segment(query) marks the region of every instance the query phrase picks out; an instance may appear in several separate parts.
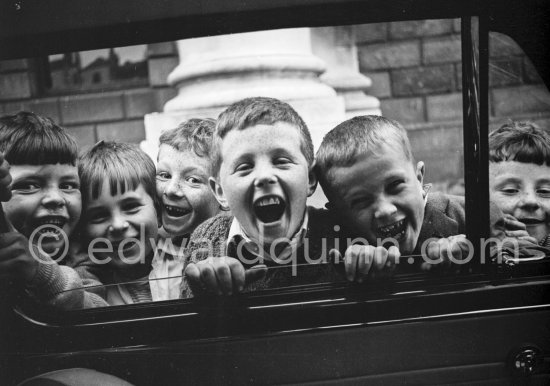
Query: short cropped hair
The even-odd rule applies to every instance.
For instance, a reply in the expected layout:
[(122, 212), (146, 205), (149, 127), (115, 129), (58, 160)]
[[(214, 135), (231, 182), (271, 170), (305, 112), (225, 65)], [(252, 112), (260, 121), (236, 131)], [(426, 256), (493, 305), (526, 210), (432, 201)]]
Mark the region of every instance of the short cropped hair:
[(64, 164), (76, 165), (78, 154), (77, 142), (61, 127), (54, 123), (52, 119), (31, 112), (21, 111), (16, 113), (0, 117), (0, 152), (4, 153), (5, 158), (11, 165), (27, 165)]
[(525, 163), (533, 163), (539, 165), (545, 164), (550, 166), (550, 135), (547, 131), (542, 129), (532, 122), (519, 122), (511, 121), (490, 133), (489, 138), (489, 162), (515, 161)]
[(348, 167), (355, 163), (359, 157), (369, 152), (377, 154), (382, 144), (394, 147), (399, 147), (408, 161), (414, 162), (410, 144), (406, 131), (401, 124), (396, 121), (377, 115), (355, 116), (341, 123), (325, 135), (316, 155), (316, 174), (323, 189), (327, 195), (332, 181), (331, 169), (337, 167)]
[(212, 154), (212, 174), (217, 177), (222, 162), (221, 149), (223, 139), (231, 130), (243, 130), (249, 127), (262, 124), (267, 125), (272, 125), (278, 122), (283, 122), (295, 126), (299, 132), (301, 137), (301, 150), (310, 167), (313, 163), (314, 159), (314, 153), (312, 139), (306, 124), (296, 111), (288, 104), (277, 99), (264, 97), (253, 97), (244, 99), (234, 103), (219, 115), (218, 120), (214, 134)]
[(78, 170), (81, 183), (81, 188), (83, 207), (90, 200), (96, 199), (100, 196), (104, 183), (108, 183), (111, 195), (123, 194), (127, 191), (136, 190), (141, 183), (147, 194), (154, 200), (156, 209), (160, 209), (156, 193), (155, 166), (153, 160), (135, 144), (101, 141), (81, 155), (78, 162)]
[(210, 158), (212, 145), (212, 138), (216, 123), (215, 119), (207, 118), (205, 119), (193, 118), (182, 123), (175, 128), (162, 133), (159, 139), (160, 145), (165, 144), (170, 146), (181, 152), (186, 151), (193, 151), (197, 156), (201, 157)]

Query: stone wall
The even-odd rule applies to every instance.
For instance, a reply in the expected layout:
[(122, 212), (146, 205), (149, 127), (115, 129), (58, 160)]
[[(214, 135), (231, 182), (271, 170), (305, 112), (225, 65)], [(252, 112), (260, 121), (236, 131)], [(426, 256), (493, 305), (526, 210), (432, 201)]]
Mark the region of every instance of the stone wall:
[[(454, 181), (463, 175), (461, 65), (460, 21), (448, 19), (374, 24), (355, 26), (360, 71), (372, 79), (373, 85), (368, 92), (379, 98), (383, 115), (400, 121), (408, 129), (414, 153), (427, 164), (427, 180), (432, 181)], [(508, 119), (530, 119), (550, 129), (550, 95), (529, 60), (511, 39), (501, 34), (490, 33), (490, 128), (498, 127)]]
[(168, 75), (178, 63), (177, 54), (173, 43), (161, 43), (148, 46), (149, 87), (119, 89), (103, 92), (93, 92), (76, 95), (55, 95), (39, 96), (37, 73), (34, 61), (24, 59), (0, 62), (0, 115), (21, 110), (29, 110), (48, 116), (68, 129), (76, 138), (81, 147), (91, 146), (100, 139), (125, 141), (138, 143), (145, 138), (143, 115), (162, 110), (165, 102), (176, 95), (176, 91), (166, 83)]

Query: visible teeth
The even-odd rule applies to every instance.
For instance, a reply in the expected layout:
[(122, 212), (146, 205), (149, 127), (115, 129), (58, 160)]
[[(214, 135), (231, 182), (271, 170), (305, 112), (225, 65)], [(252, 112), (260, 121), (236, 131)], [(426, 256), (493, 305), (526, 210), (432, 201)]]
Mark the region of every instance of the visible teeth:
[(257, 206), (261, 206), (276, 205), (280, 204), (280, 201), (278, 197), (266, 197), (261, 199), (257, 202)]
[(62, 227), (64, 224), (66, 222), (61, 219), (44, 219), (39, 221), (39, 225), (54, 225), (60, 227)]
[(401, 220), (392, 224), (378, 228), (379, 233), (383, 235), (384, 237), (399, 236), (405, 233), (405, 229), (403, 228), (404, 222), (405, 221)]
[(172, 215), (181, 216), (189, 212), (188, 210), (179, 208), (177, 207), (166, 205), (165, 206), (166, 211), (170, 213)]

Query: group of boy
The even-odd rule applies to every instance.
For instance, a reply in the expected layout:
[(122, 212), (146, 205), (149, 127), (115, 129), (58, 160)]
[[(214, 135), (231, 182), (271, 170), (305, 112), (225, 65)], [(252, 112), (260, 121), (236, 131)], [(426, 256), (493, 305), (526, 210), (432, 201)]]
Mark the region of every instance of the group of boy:
[[(341, 123), (325, 136), (315, 156), (307, 125), (291, 106), (274, 98), (254, 97), (236, 102), (223, 111), (216, 121), (209, 119), (192, 119), (161, 135), (157, 165), (135, 145), (101, 141), (77, 158), (77, 146), (67, 133), (49, 119), (25, 112), (0, 118), (0, 151), (3, 155), (0, 171), (0, 194), (9, 230), (0, 235), (0, 274), (12, 276), (37, 300), (62, 308), (80, 308), (192, 297), (207, 293), (226, 295), (296, 284), (318, 283), (343, 279), (360, 282), (375, 276), (388, 275), (405, 262), (417, 269), (444, 268), (470, 254), (465, 234), (464, 198), (429, 192), (424, 184), (425, 164), (414, 159), (405, 129), (398, 122), (379, 116), (360, 116)], [(550, 202), (550, 135), (534, 125), (513, 123), (491, 133), (491, 196), (510, 225), (504, 235), (548, 245)], [(307, 207), (307, 200), (315, 190), (319, 181), (328, 200), (327, 209)]]

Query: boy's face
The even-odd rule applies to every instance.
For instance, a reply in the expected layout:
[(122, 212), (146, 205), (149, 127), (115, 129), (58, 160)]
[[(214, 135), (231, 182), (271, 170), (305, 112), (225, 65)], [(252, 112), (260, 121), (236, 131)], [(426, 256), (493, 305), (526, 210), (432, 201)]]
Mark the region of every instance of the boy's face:
[[(79, 188), (79, 178), (76, 166), (65, 164), (48, 164), (46, 165), (12, 165), (10, 171), (12, 178), (12, 199), (2, 204), (7, 218), (18, 231), (34, 242), (38, 242), (45, 252), (53, 254), (64, 249), (65, 245), (65, 238), (61, 231), (69, 238), (79, 219), (81, 210), (81, 196)], [(33, 235), (33, 231), (41, 226), (41, 230)]]
[[(103, 260), (109, 257), (113, 260), (109, 264), (119, 270), (124, 271), (133, 267), (120, 259), (120, 255), (131, 261), (135, 261), (150, 254), (152, 250), (151, 239), (156, 239), (158, 229), (157, 216), (153, 200), (140, 184), (136, 190), (128, 190), (123, 194), (111, 195), (109, 185), (107, 181), (103, 185), (99, 197), (95, 199), (90, 199), (83, 209), (83, 228), (84, 236), (88, 242), (101, 238), (107, 239), (112, 247), (112, 251), (98, 251), (106, 246), (102, 241), (96, 244), (97, 251), (93, 255), (98, 259)], [(121, 244), (125, 239), (136, 239), (131, 241), (127, 241)]]
[(490, 192), (491, 198), (504, 213), (510, 214), (520, 221), (526, 224), (527, 230), (530, 235), (540, 240), (550, 233), (550, 166), (531, 163), (523, 163), (514, 161), (490, 162)]
[(162, 144), (159, 150), (156, 183), (157, 194), (162, 204), (162, 222), (165, 230), (172, 235), (182, 235), (191, 233), (197, 226), (207, 219), (217, 214), (219, 210), (219, 205), (209, 187), (209, 162), (207, 158), (197, 156), (192, 150), (186, 151), (179, 151), (170, 145)]
[(381, 145), (376, 155), (369, 152), (361, 157), (351, 167), (336, 167), (331, 170), (334, 181), (330, 184), (334, 187), (330, 195), (332, 204), (361, 236), (366, 237), (370, 245), (377, 245), (377, 240), (391, 238), (398, 242), (401, 254), (409, 254), (415, 249), (424, 218), (424, 209), (425, 205), (422, 186), (424, 167), (423, 162), (418, 162), (416, 168), (404, 155), (402, 149), (385, 145)]
[(306, 209), (306, 200), (314, 191), (316, 183), (313, 173), (309, 173), (308, 163), (302, 152), (300, 144), (302, 140), (299, 131), (295, 126), (282, 122), (278, 122), (273, 125), (260, 124), (241, 130), (230, 131), (223, 140), (221, 148), (222, 161), (218, 179), (211, 178), (211, 186), (221, 204), (230, 206), (229, 207), (249, 237), (257, 241), (261, 239), (269, 244), (278, 238), (291, 238), (301, 225)]

